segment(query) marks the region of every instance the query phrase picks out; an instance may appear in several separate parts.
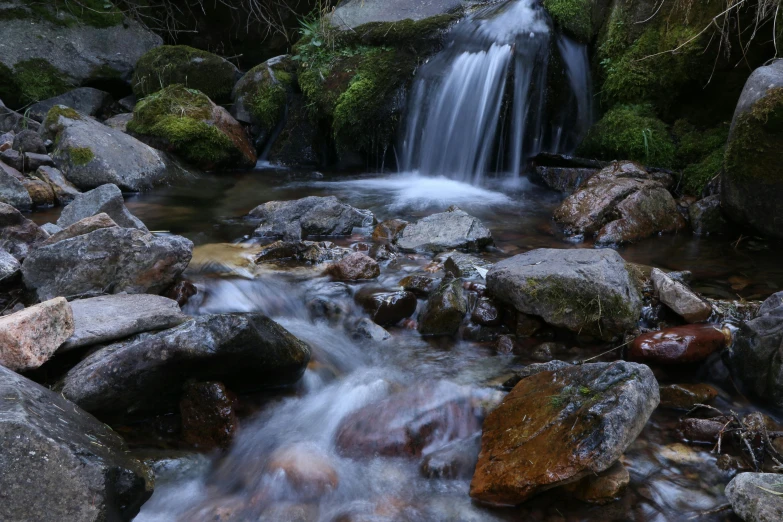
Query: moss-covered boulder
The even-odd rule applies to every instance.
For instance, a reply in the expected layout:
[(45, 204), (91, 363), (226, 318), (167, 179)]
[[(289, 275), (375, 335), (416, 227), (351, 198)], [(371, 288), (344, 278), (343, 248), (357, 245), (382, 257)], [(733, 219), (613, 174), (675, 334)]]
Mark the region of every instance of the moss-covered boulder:
[(767, 66), (757, 69), (748, 80), (736, 109), (725, 154), (725, 166), (722, 182), (721, 205), (731, 219), (748, 226), (760, 233), (775, 237), (783, 237), (783, 171), (781, 167), (783, 163), (783, 60), (778, 60)]
[(140, 98), (156, 92), (169, 85), (181, 84), (189, 88), (199, 90), (218, 103), (225, 103), (230, 101), (233, 88), (240, 76), (238, 69), (230, 62), (214, 54), (187, 46), (179, 45), (167, 45), (153, 49), (142, 56), (137, 62), (133, 77), (133, 93)]
[(125, 19), (122, 13), (112, 2), (100, 0), (82, 0), (78, 3), (59, 0), (44, 2), (25, 0), (11, 0), (0, 4), (0, 32), (3, 36), (3, 49), (0, 55), (0, 97), (10, 108), (17, 108), (59, 95), (75, 87), (89, 85), (124, 86), (129, 82), (136, 62), (143, 54), (162, 43), (161, 38), (134, 22)]
[(244, 129), (225, 109), (215, 104), (202, 92), (175, 83), (137, 102), (133, 118), (127, 125), (127, 131), (153, 147), (175, 153), (189, 163), (206, 170), (233, 168), (250, 168), (256, 164), (256, 155)]
[(582, 42), (589, 43), (596, 37), (602, 26), (612, 0), (544, 0), (543, 5), (553, 20), (564, 32)]

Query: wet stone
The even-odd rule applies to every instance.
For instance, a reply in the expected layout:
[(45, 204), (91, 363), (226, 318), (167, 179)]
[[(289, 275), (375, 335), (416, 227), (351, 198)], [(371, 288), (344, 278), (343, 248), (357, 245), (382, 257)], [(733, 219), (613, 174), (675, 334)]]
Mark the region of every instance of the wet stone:
[(238, 427), (238, 421), (235, 409), (237, 401), (235, 395), (220, 382), (191, 382), (184, 385), (183, 396), (179, 405), (182, 422), (182, 433), (186, 442), (200, 449), (227, 448), (235, 435)]
[(304, 443), (300, 443), (278, 449), (270, 457), (267, 467), (267, 473), (271, 474), (276, 479), (273, 488), (283, 487), (279, 482), (283, 482), (293, 490), (297, 498), (301, 500), (316, 499), (336, 489), (339, 483), (339, 478), (336, 470), (330, 459), (319, 449), (313, 445)]
[(777, 522), (783, 519), (783, 496), (777, 493), (783, 492), (781, 485), (781, 475), (773, 473), (740, 473), (727, 486), (725, 491), (734, 512), (746, 522)]
[(438, 288), (430, 295), (425, 308), (420, 315), (419, 322), (419, 332), (423, 335), (452, 335), (456, 333), (467, 312), (467, 305), (461, 279), (451, 279), (450, 281), (444, 280)]
[(712, 307), (686, 286), (682, 283), (671, 278), (661, 270), (653, 268), (651, 275), (651, 279), (656, 293), (661, 302), (690, 323), (696, 323), (704, 321), (708, 319), (712, 313)]
[(630, 481), (630, 475), (628, 471), (622, 463), (618, 461), (611, 467), (595, 476), (590, 475), (573, 484), (567, 485), (563, 487), (568, 491), (576, 498), (582, 501), (593, 504), (606, 504), (614, 501), (623, 495)]
[(198, 292), (197, 288), (191, 281), (185, 280), (179, 280), (164, 293), (165, 297), (174, 300), (180, 307), (184, 307), (187, 304), (191, 297), (195, 296)]
[(717, 417), (709, 419), (691, 418), (683, 418), (680, 424), (680, 430), (685, 440), (693, 442), (713, 443), (717, 441), (719, 434), (732, 419), (728, 417)]
[(439, 280), (425, 275), (414, 274), (406, 277), (399, 281), (399, 285), (405, 290), (411, 292), (420, 297), (428, 297), (433, 290), (438, 287)]
[(364, 309), (370, 316), (374, 322), (382, 326), (389, 326), (394, 325), (405, 319), (410, 317), (415, 313), (418, 302), (414, 294), (406, 291), (388, 292), (370, 288), (363, 288), (356, 294), (355, 299)]
[(339, 261), (331, 265), (327, 268), (326, 273), (338, 280), (347, 281), (365, 280), (377, 278), (381, 272), (378, 263), (372, 258), (361, 252), (355, 252), (343, 258)]
[(436, 259), (442, 261), (446, 272), (451, 274), (455, 277), (459, 277), (468, 279), (475, 278), (483, 278), (492, 264), (485, 261), (479, 257), (474, 255), (454, 251), (443, 254)]
[(725, 347), (727, 343), (727, 338), (725, 333), (713, 325), (707, 324), (696, 324), (669, 328), (664, 330), (644, 334), (634, 339), (628, 351), (628, 358), (635, 361), (662, 364), (675, 364), (699, 362), (705, 359), (712, 353)]
[(502, 322), (501, 312), (500, 311), (492, 299), (484, 297), (478, 300), (471, 314), (471, 321), (484, 326), (499, 326)]
[(661, 407), (690, 410), (696, 404), (704, 404), (708, 403), (718, 395), (718, 391), (710, 385), (704, 384), (672, 384), (660, 386)]
[(350, 254), (350, 250), (345, 248), (339, 247), (333, 243), (328, 241), (315, 242), (311, 241), (290, 241), (278, 240), (266, 246), (256, 255), (255, 260), (257, 264), (274, 261), (293, 261), (312, 264), (316, 264), (325, 262), (338, 260)]
[(477, 433), (468, 438), (454, 441), (427, 455), (423, 458), (420, 467), (422, 475), (429, 478), (450, 479), (468, 479), (473, 475), (481, 446), (481, 433)]
[(397, 219), (392, 219), (381, 222), (377, 225), (373, 231), (372, 235), (372, 239), (376, 241), (384, 241), (395, 242), (399, 237), (402, 231), (408, 224), (406, 221)]

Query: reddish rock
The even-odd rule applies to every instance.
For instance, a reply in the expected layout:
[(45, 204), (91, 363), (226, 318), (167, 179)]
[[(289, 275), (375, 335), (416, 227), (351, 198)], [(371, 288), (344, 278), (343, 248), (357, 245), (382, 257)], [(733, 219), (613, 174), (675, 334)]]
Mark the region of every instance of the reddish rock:
[(177, 302), (180, 307), (184, 307), (191, 297), (195, 296), (198, 292), (197, 288), (191, 281), (185, 280), (180, 280), (173, 285), (166, 293), (165, 296)]
[(660, 387), (661, 406), (666, 408), (683, 409), (690, 409), (696, 404), (703, 404), (709, 402), (717, 396), (718, 391), (710, 385), (704, 384), (673, 384)]
[(378, 291), (377, 289), (364, 288), (356, 294), (355, 299), (365, 310), (376, 323), (382, 326), (389, 326), (397, 324), (402, 320), (410, 317), (415, 313), (418, 302), (416, 297), (413, 293), (405, 291), (391, 292)]
[(729, 417), (717, 417), (709, 419), (688, 418), (681, 419), (680, 430), (685, 440), (692, 442), (697, 442), (712, 443), (717, 442), (718, 436), (722, 429), (730, 423), (732, 419)]
[(709, 324), (695, 324), (691, 325), (680, 326), (641, 335), (634, 340), (628, 352), (628, 359), (643, 362), (666, 364), (690, 363), (702, 361), (714, 352), (725, 347), (727, 343), (727, 337), (721, 329)]
[(16, 372), (38, 368), (50, 358), (55, 352), (74, 332), (74, 322), (71, 307), (64, 297), (59, 297), (0, 318), (0, 364)]
[(338, 280), (345, 281), (364, 280), (376, 278), (380, 275), (380, 268), (377, 262), (372, 258), (361, 252), (354, 252), (328, 267), (326, 273)]
[(373, 231), (372, 235), (372, 239), (378, 241), (396, 241), (402, 231), (408, 224), (406, 221), (397, 219), (392, 219), (381, 222), (377, 225)]
[(236, 396), (220, 382), (187, 383), (180, 404), (183, 436), (188, 443), (202, 449), (210, 449), (215, 447), (228, 448), (238, 428), (238, 421), (235, 410), (236, 402)]
[(329, 458), (313, 446), (303, 443), (299, 443), (276, 450), (271, 456), (267, 466), (267, 472), (275, 475), (280, 474), (295, 491), (299, 499), (316, 499), (337, 488), (339, 481), (338, 474)]

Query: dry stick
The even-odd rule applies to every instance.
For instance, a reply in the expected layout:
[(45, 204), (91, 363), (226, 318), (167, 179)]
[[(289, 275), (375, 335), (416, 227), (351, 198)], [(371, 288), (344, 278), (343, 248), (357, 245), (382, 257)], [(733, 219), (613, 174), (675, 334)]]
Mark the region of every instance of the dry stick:
[(632, 340), (625, 343), (619, 346), (613, 348), (597, 355), (581, 361), (575, 364), (579, 365), (583, 364), (589, 361), (593, 360), (609, 353), (616, 350), (624, 347), (632, 343), (633, 339)]

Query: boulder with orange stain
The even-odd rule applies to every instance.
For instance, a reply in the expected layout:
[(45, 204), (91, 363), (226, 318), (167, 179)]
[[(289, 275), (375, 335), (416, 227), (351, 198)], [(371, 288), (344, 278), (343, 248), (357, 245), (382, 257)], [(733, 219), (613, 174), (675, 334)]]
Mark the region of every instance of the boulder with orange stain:
[(728, 341), (728, 334), (714, 325), (708, 324), (694, 324), (668, 328), (660, 331), (648, 333), (637, 337), (633, 342), (628, 352), (628, 359), (633, 361), (669, 364), (692, 363), (702, 361), (714, 352), (725, 347)]

